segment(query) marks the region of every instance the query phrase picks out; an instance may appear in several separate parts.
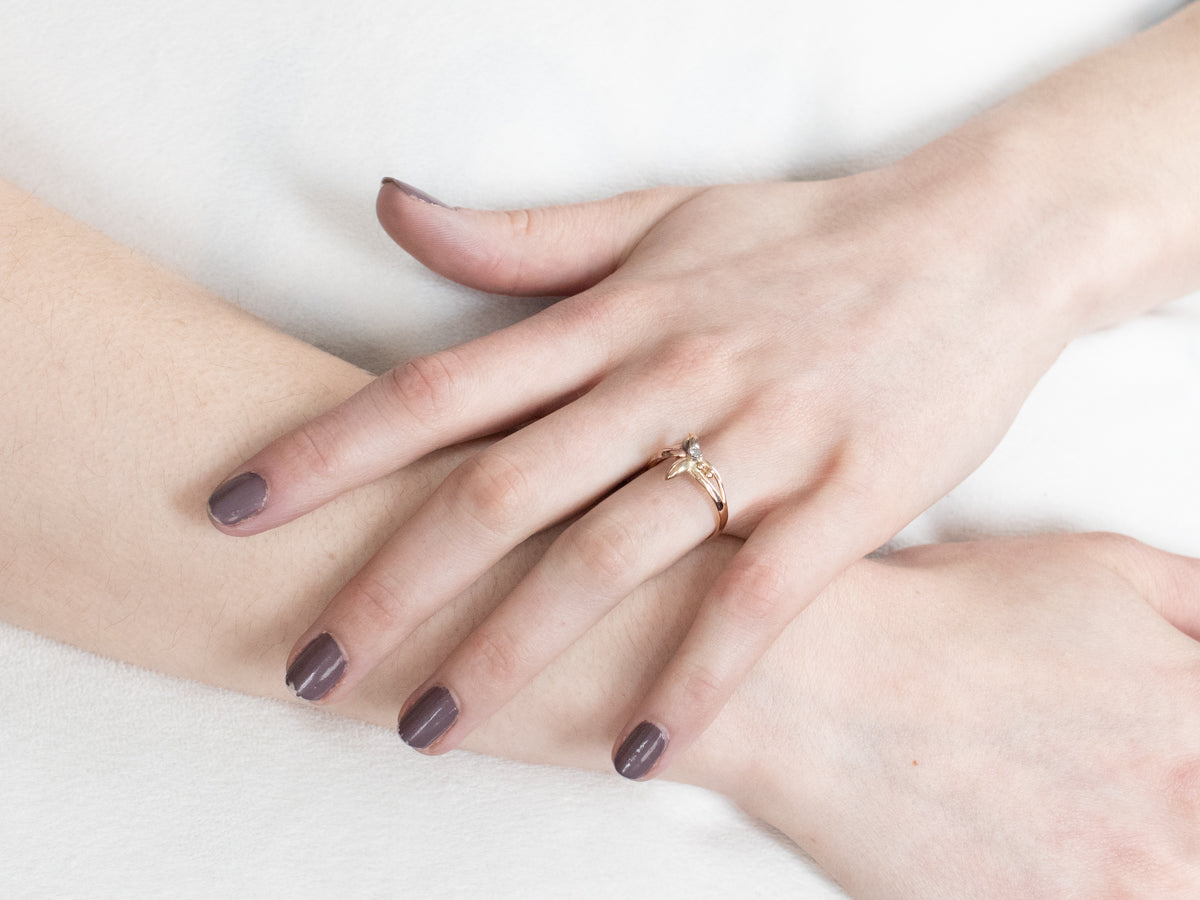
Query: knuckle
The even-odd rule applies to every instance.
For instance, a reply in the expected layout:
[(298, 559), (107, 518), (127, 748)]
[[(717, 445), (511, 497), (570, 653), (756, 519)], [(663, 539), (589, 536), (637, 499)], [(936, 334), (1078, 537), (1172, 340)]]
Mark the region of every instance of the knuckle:
[(666, 186), (658, 186), (644, 189), (627, 190), (610, 196), (607, 201), (614, 215), (623, 221), (627, 221), (644, 210), (661, 204), (660, 198), (673, 189)]
[(558, 307), (562, 314), (562, 325), (565, 330), (582, 330), (590, 337), (608, 334), (619, 317), (619, 291), (607, 289), (595, 289), (570, 297)]
[[(870, 473), (882, 470), (888, 455), (869, 445), (861, 444), (849, 449), (843, 449), (834, 452), (832, 469), (824, 478), (824, 488), (830, 492), (840, 514), (854, 517), (876, 510), (887, 494), (887, 490), (875, 479), (871, 478)], [(894, 454), (894, 448), (888, 451)]]
[(459, 356), (450, 349), (438, 353), (414, 358), (392, 369), (384, 376), (386, 387), (384, 394), (399, 404), (407, 419), (427, 428), (433, 428), (457, 411), (461, 395), (460, 387), (465, 379), (464, 367)]
[(527, 208), (504, 210), (510, 231), (513, 236), (524, 238), (529, 238), (538, 232), (538, 222), (541, 217), (540, 210)]
[(1196, 863), (1178, 844), (1160, 825), (1132, 824), (1121, 825), (1110, 822), (1092, 822), (1091, 849), (1100, 861), (1103, 889), (1099, 895), (1107, 900), (1131, 900), (1144, 897), (1173, 897), (1194, 895), (1200, 873)]
[(544, 214), (537, 209), (522, 209), (503, 210), (507, 224), (509, 240), (487, 242), (482, 267), (487, 281), (491, 283), (491, 288), (502, 293), (519, 293), (523, 287), (525, 268), (524, 262), (525, 256), (523, 244), (536, 237), (541, 228), (541, 224)]
[(736, 565), (730, 571), (719, 601), (722, 613), (739, 622), (752, 625), (776, 620), (785, 604), (787, 577), (782, 565), (772, 561), (754, 561)]
[(677, 335), (655, 352), (653, 364), (658, 376), (672, 383), (699, 387), (710, 381), (714, 373), (726, 373), (738, 371), (730, 365), (735, 361), (730, 347), (720, 334), (712, 332), (691, 332)]
[(1122, 534), (1105, 532), (1093, 532), (1072, 536), (1085, 556), (1130, 584), (1137, 590), (1156, 597), (1168, 591), (1169, 585), (1163, 578), (1164, 568), (1155, 564), (1160, 555), (1147, 545), (1136, 539)]
[(318, 417), (301, 425), (294, 433), (285, 454), (289, 468), (294, 467), (310, 478), (322, 482), (335, 480), (341, 468), (345, 453), (344, 444), (337, 431), (325, 417)]
[(595, 515), (580, 520), (574, 527), (566, 552), (577, 559), (586, 579), (593, 584), (597, 582), (607, 587), (624, 583), (637, 568), (639, 543), (627, 525), (619, 520), (607, 515)]
[(519, 679), (527, 667), (527, 659), (516, 640), (510, 633), (493, 628), (482, 628), (477, 630), (468, 638), (465, 650), (476, 679), (487, 686), (510, 684)]
[(487, 530), (498, 535), (509, 535), (517, 527), (517, 523), (528, 510), (529, 494), (526, 477), (519, 467), (495, 450), (490, 449), (482, 451), (461, 464), (450, 488), (458, 508)]
[(379, 575), (360, 573), (353, 582), (351, 598), (357, 613), (365, 618), (373, 631), (390, 633), (399, 630), (402, 621), (403, 603), (400, 593), (390, 579)]
[(714, 672), (702, 666), (693, 666), (684, 673), (679, 681), (680, 705), (676, 708), (697, 711), (713, 709), (721, 704), (724, 692), (724, 686)]
[(607, 285), (570, 297), (557, 310), (561, 331), (585, 336), (591, 346), (599, 349), (602, 365), (606, 368), (611, 367), (628, 347), (645, 340), (653, 331), (647, 327), (646, 312), (650, 307), (641, 291), (631, 287), (615, 288)]
[(1193, 825), (1200, 824), (1200, 756), (1192, 754), (1170, 766), (1164, 777), (1164, 794), (1169, 808), (1180, 814), (1182, 818)]
[(1123, 560), (1131, 556), (1141, 555), (1148, 547), (1140, 541), (1130, 536), (1112, 532), (1090, 532), (1077, 535), (1076, 539), (1081, 542), (1082, 546), (1097, 555), (1107, 558), (1113, 558)]

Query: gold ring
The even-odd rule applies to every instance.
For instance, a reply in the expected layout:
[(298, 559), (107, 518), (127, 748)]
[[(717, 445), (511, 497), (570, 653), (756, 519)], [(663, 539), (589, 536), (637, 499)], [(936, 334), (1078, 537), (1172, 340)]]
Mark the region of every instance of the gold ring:
[(715, 505), (715, 528), (709, 537), (715, 537), (722, 532), (728, 522), (728, 512), (724, 487), (720, 477), (715, 468), (703, 458), (697, 436), (691, 433), (678, 447), (666, 448), (648, 462), (647, 468), (652, 468), (669, 459), (675, 460), (666, 475), (667, 481), (681, 474), (688, 474), (703, 488)]

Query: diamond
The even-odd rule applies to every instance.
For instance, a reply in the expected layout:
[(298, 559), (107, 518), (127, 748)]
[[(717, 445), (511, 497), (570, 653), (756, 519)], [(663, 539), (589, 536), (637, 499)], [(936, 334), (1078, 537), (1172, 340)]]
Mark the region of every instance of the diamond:
[(702, 455), (698, 439), (695, 435), (689, 435), (682, 445), (683, 451), (689, 455), (692, 459), (699, 461), (702, 459)]

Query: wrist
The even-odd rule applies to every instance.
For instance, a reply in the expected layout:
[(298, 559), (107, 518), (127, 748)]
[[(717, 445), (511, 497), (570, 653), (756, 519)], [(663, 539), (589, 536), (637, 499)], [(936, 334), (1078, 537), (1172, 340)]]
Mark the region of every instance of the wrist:
[(992, 304), (1007, 304), (1006, 314), (1027, 339), (1033, 333), (1048, 335), (1061, 346), (1075, 337), (1136, 315), (1165, 298), (1142, 278), (1161, 243), (1155, 233), (1159, 225), (1116, 192), (1098, 189), (1060, 167), (1027, 124), (1015, 123), (1011, 127), (977, 128), (948, 135), (895, 164), (893, 174), (912, 194), (921, 196), (924, 218), (935, 232), (934, 244), (954, 248), (954, 260), (966, 277), (974, 276)]
[(1194, 86), (1200, 79), (1200, 8), (1195, 8), (1116, 47), (1074, 64), (982, 114), (891, 167), (904, 182), (929, 193), (942, 206), (941, 225), (954, 229), (947, 235), (989, 259), (993, 268), (1009, 267), (1008, 291), (1025, 292), (1025, 313), (1046, 313), (1064, 327), (1067, 338), (1111, 325), (1200, 287), (1200, 186), (1192, 149), (1200, 138), (1200, 121), (1194, 101)]

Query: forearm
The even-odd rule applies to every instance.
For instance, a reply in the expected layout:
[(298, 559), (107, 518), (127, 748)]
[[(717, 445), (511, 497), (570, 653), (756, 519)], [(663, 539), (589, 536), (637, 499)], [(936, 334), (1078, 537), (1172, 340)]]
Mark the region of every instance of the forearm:
[[(298, 524), (293, 533), (246, 545), (212, 538), (203, 519), (206, 484), (237, 448), (316, 411), (362, 383), (365, 375), (278, 333), (7, 185), (0, 192), (0, 328), (4, 426), (0, 475), (6, 510), (0, 524), (5, 560), (0, 587), (4, 618), (77, 645), (177, 674), (274, 694), (257, 663), (284, 639), (286, 605), (328, 590), (365, 550), (371, 535), (342, 528), (355, 509), (364, 523), (380, 517), (380, 500), (352, 498), (332, 517)], [(291, 548), (313, 550), (320, 541), (328, 552), (307, 565)], [(306, 364), (315, 377), (296, 378)]]
[(1031, 323), (1046, 320), (1066, 337), (1107, 326), (1200, 287), (1200, 85), (1200, 5), (1192, 4), (1165, 22), (1117, 46), (1076, 63), (1021, 92), (903, 160), (894, 169), (928, 196), (930, 218), (987, 262)]

